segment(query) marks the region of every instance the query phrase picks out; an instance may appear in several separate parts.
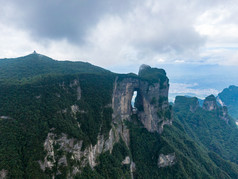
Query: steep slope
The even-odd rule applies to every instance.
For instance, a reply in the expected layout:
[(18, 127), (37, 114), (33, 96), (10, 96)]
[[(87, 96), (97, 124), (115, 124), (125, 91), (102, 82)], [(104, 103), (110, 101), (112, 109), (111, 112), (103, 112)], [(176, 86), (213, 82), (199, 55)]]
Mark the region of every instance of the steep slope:
[(20, 81), (24, 81), (31, 80), (35, 78), (40, 77), (47, 75), (69, 75), (83, 73), (95, 73), (93, 74), (111, 73), (111, 72), (102, 68), (83, 62), (60, 61), (58, 61), (54, 60), (46, 56), (45, 56), (35, 52), (31, 54), (23, 57), (8, 59), (0, 59), (0, 81), (15, 83)]
[[(232, 148), (227, 148), (231, 143), (221, 143), (220, 139), (229, 141), (233, 140), (236, 145), (237, 135), (234, 125), (225, 108), (220, 110), (213, 101), (213, 95), (204, 102), (204, 109), (200, 108), (195, 98), (192, 106), (184, 99), (180, 100), (181, 105), (175, 105), (175, 116), (172, 112), (172, 108), (168, 102), (169, 81), (164, 70), (150, 67), (144, 64), (140, 69), (139, 75), (131, 74), (115, 74), (87, 63), (79, 62), (59, 62), (35, 53), (30, 55), (14, 59), (0, 59), (0, 82), (0, 178), (126, 178), (238, 178), (238, 165), (227, 160), (236, 162), (237, 156)], [(220, 153), (210, 148), (207, 143), (203, 141), (204, 135), (198, 136), (202, 129), (198, 128), (194, 132), (189, 122), (184, 122), (190, 114), (193, 114), (200, 110), (209, 115), (209, 121), (216, 118), (223, 122), (218, 122), (209, 134), (205, 133), (211, 142), (210, 138), (215, 140), (215, 147), (221, 148)], [(134, 109), (131, 105), (131, 99), (134, 91), (138, 91)], [(213, 135), (212, 131), (216, 131), (220, 135), (224, 135), (224, 138)], [(207, 122), (201, 127), (208, 127)], [(224, 124), (221, 133), (219, 128)], [(228, 129), (233, 137), (227, 134)], [(205, 120), (204, 116), (200, 117)]]
[(176, 98), (175, 104), (174, 108), (175, 114), (179, 120), (183, 125), (186, 132), (192, 138), (198, 143), (202, 143), (209, 151), (214, 152), (224, 159), (229, 160), (237, 164), (238, 162), (238, 156), (237, 152), (238, 148), (238, 129), (236, 125), (234, 120), (228, 115), (226, 107), (221, 107), (217, 105), (216, 99), (212, 94), (205, 99), (202, 109), (198, 104), (198, 98), (188, 98), (180, 96)]
[[(143, 126), (138, 119), (138, 115), (133, 117), (134, 121), (128, 124), (130, 130), (131, 140), (130, 147), (133, 158), (136, 165), (136, 171), (133, 173), (135, 178), (238, 178), (237, 151), (237, 137), (238, 133), (237, 128), (234, 124), (233, 119), (228, 116), (225, 109), (218, 107), (214, 96), (209, 96), (204, 102), (203, 108), (201, 108), (197, 98), (181, 97), (176, 98), (174, 109), (174, 117), (172, 126), (165, 126), (162, 134), (148, 132)], [(215, 150), (219, 147), (220, 151)]]
[(234, 86), (229, 86), (229, 88), (225, 88), (222, 92), (218, 94), (219, 99), (223, 102), (223, 105), (226, 105), (228, 109), (230, 115), (236, 119), (238, 119), (238, 87), (233, 85)]
[[(0, 104), (0, 177), (6, 176), (10, 178), (49, 178), (53, 177), (64, 178), (81, 177), (89, 174), (86, 170), (96, 169), (91, 177), (95, 176), (100, 177), (131, 177), (134, 164), (129, 154), (129, 132), (121, 116), (118, 118), (113, 117), (112, 101), (115, 88), (121, 84), (120, 79), (137, 79), (137, 90), (143, 91), (144, 108), (148, 108), (147, 104), (156, 109), (153, 111), (148, 110), (140, 111), (141, 115), (154, 115), (160, 109), (163, 111), (169, 103), (164, 99), (165, 103), (162, 108), (158, 106), (159, 102), (155, 104), (150, 104), (151, 98), (159, 96), (154, 94), (155, 90), (163, 89), (163, 87), (158, 88), (160, 83), (160, 79), (158, 79), (158, 85), (146, 82), (146, 80), (140, 80), (138, 76), (134, 75), (117, 75), (101, 68), (87, 63), (79, 62), (62, 62), (53, 60), (45, 56), (34, 53), (27, 56), (14, 59), (4, 59), (0, 60), (1, 73)], [(144, 126), (151, 122), (155, 125), (162, 126), (165, 124), (157, 124), (165, 119), (162, 115), (156, 122), (150, 121), (144, 121)], [(128, 110), (127, 115), (130, 117), (132, 110)], [(129, 97), (125, 102), (129, 104), (131, 100)], [(114, 107), (120, 105), (113, 103), (114, 112), (116, 111)], [(151, 86), (152, 91), (145, 90)], [(157, 127), (152, 130), (160, 130)], [(110, 165), (114, 163), (114, 168)], [(104, 170), (106, 165), (108, 170)], [(157, 87), (152, 87), (153, 84)]]

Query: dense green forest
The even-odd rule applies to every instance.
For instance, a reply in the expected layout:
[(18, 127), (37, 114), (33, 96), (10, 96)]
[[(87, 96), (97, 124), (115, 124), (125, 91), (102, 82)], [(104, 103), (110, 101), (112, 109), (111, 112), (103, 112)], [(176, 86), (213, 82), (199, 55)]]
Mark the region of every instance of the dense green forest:
[[(150, 133), (139, 123), (141, 122), (128, 123), (131, 133), (131, 149), (132, 155), (137, 167), (135, 174), (135, 178), (238, 178), (238, 157), (237, 153), (238, 143), (238, 129), (231, 117), (228, 124), (220, 118), (216, 111), (207, 112), (199, 106), (195, 112), (190, 112), (190, 105), (198, 104), (198, 98), (189, 98), (180, 96), (176, 98), (174, 109), (174, 118), (172, 126), (165, 126), (164, 132), (160, 135), (156, 133)], [(172, 166), (158, 169), (157, 162), (160, 153), (167, 154), (175, 152), (176, 158), (176, 164)]]
[[(233, 118), (226, 116), (227, 122), (222, 118), (223, 110), (220, 106), (211, 112), (199, 107), (197, 98), (177, 97), (170, 117), (174, 117), (172, 125), (165, 125), (163, 133), (148, 132), (136, 114), (131, 115), (130, 120), (124, 121), (121, 127), (129, 130), (129, 143), (127, 144), (121, 135), (114, 144), (112, 150), (106, 150), (96, 157), (96, 164), (93, 168), (87, 163), (83, 164), (73, 158), (72, 151), (61, 150), (60, 143), (52, 142), (54, 156), (58, 159), (64, 155), (67, 159), (67, 165), (62, 165), (58, 162), (53, 162), (54, 167), (42, 170), (38, 161), (44, 161), (46, 156), (48, 161), (54, 161), (45, 150), (45, 142), (50, 133), (54, 134), (56, 140), (60, 139), (61, 134), (66, 134), (73, 142), (72, 146), (77, 146), (83, 141), (79, 152), (83, 152), (98, 144), (98, 136), (102, 136), (109, 141), (111, 131), (120, 129), (120, 124), (115, 122), (112, 117), (113, 111), (111, 104), (112, 103), (113, 85), (116, 78), (120, 81), (127, 77), (140, 78), (151, 84), (158, 82), (162, 84), (168, 79), (164, 70), (148, 67), (140, 74), (123, 74), (119, 75), (88, 63), (78, 62), (60, 62), (39, 54), (34, 53), (27, 56), (13, 59), (0, 59), (0, 177), (2, 171), (7, 171), (7, 178), (70, 178), (75, 166), (81, 166), (80, 171), (73, 175), (74, 178), (132, 178), (181, 178), (238, 178), (238, 130)], [(172, 154), (176, 157), (173, 165), (162, 167), (158, 166), (158, 160), (161, 154), (165, 155)], [(130, 162), (122, 164), (126, 157), (130, 157)], [(159, 110), (158, 115), (163, 115)], [(131, 163), (135, 165), (133, 169)]]

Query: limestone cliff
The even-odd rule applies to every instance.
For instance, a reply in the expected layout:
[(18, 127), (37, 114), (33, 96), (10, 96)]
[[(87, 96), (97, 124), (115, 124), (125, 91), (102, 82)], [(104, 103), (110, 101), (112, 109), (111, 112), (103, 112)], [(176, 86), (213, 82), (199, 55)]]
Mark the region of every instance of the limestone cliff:
[[(171, 109), (168, 102), (168, 94), (169, 86), (168, 79), (164, 71), (161, 73), (152, 73), (155, 69), (151, 70), (152, 68), (148, 66), (143, 65), (140, 69), (139, 76), (118, 76), (115, 81), (114, 86), (112, 100), (113, 116), (114, 122), (129, 120), (132, 113), (131, 99), (134, 91), (137, 91), (137, 96), (135, 100), (135, 106), (137, 109), (137, 114), (139, 119), (143, 124), (146, 129), (151, 132), (157, 132), (162, 133), (164, 124), (172, 124), (172, 116)], [(160, 72), (158, 68), (157, 70)], [(143, 71), (146, 70), (146, 72)]]
[(176, 163), (175, 159), (176, 161), (176, 158), (175, 153), (172, 153), (167, 155), (161, 154), (159, 155), (158, 162), (158, 167), (160, 168), (162, 167), (166, 167), (174, 165)]
[(208, 111), (212, 111), (217, 109), (218, 107), (216, 99), (214, 95), (211, 95), (207, 97), (206, 98), (204, 101), (203, 105), (203, 109), (207, 110)]
[(220, 106), (217, 104), (217, 100), (214, 95), (209, 95), (211, 96), (206, 97), (204, 101), (203, 108), (204, 109), (208, 111), (216, 111), (218, 115), (219, 118), (223, 120), (227, 123), (229, 122), (229, 119), (228, 110), (226, 106)]
[[(125, 123), (125, 120), (131, 121), (131, 115), (135, 114), (144, 126), (149, 132), (155, 132), (162, 133), (164, 124), (172, 124), (172, 116), (171, 107), (169, 106), (168, 99), (169, 81), (164, 70), (157, 69), (146, 66), (142, 66), (139, 71), (139, 75), (117, 75), (113, 84), (112, 99), (111, 103), (107, 104), (107, 106), (112, 108), (113, 111), (112, 116), (111, 129), (107, 137), (99, 132), (97, 137), (97, 141), (95, 145), (90, 144), (83, 147), (85, 142), (82, 139), (69, 137), (66, 133), (57, 133), (54, 128), (49, 132), (44, 144), (44, 149), (46, 154), (43, 160), (38, 161), (40, 167), (43, 171), (50, 170), (53, 178), (59, 175), (61, 175), (65, 168), (71, 168), (67, 174), (67, 178), (72, 178), (81, 172), (84, 167), (89, 164), (92, 169), (98, 165), (97, 160), (98, 156), (107, 151), (112, 152), (114, 145), (121, 139), (125, 143), (127, 148), (130, 150), (130, 132)], [(81, 129), (80, 121), (76, 118), (82, 114), (88, 113), (80, 108), (80, 102), (78, 105), (74, 104), (65, 109), (57, 112), (59, 113), (71, 115), (74, 120), (78, 120), (77, 125), (78, 129)], [(81, 100), (81, 96), (83, 96), (83, 91), (81, 88), (78, 80), (73, 80), (69, 85), (70, 88), (74, 87), (77, 99), (76, 103)], [(133, 173), (136, 169), (136, 165), (133, 161), (132, 157), (128, 156), (120, 162), (124, 165), (130, 165), (130, 170), (131, 176), (133, 179)], [(134, 91), (137, 91), (137, 96), (135, 100), (136, 114), (132, 109), (131, 101)], [(67, 86), (63, 83), (61, 86), (67, 91)], [(161, 168), (165, 165), (161, 164)]]
[(96, 160), (99, 155), (103, 152), (108, 151), (111, 153), (114, 144), (119, 141), (119, 136), (117, 132), (112, 128), (109, 133), (108, 139), (105, 139), (103, 135), (98, 136), (97, 144), (93, 146), (91, 145), (83, 149), (82, 144), (83, 146), (83, 141), (75, 138), (70, 138), (65, 134), (63, 133), (59, 135), (55, 134), (53, 128), (51, 133), (49, 133), (44, 143), (44, 150), (46, 151), (46, 155), (43, 161), (38, 161), (42, 170), (45, 171), (46, 169), (51, 170), (56, 167), (57, 172), (54, 174), (52, 174), (53, 178), (57, 175), (61, 175), (61, 174), (65, 169), (70, 161), (74, 161), (75, 165), (71, 166), (72, 172), (68, 174), (68, 178), (72, 178), (81, 171), (83, 167), (85, 167), (88, 163), (92, 168), (97, 165)]

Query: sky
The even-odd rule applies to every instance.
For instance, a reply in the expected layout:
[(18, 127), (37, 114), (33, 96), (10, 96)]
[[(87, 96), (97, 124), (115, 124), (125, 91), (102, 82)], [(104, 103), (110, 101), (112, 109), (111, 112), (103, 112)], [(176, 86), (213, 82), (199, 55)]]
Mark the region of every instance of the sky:
[[(174, 94), (189, 94), (204, 97), (210, 93), (216, 94), (229, 84), (237, 84), (238, 74), (235, 69), (238, 65), (238, 4), (236, 0), (138, 0), (67, 0), (0, 0), (0, 58), (7, 58), (23, 56), (35, 51), (58, 60), (86, 61), (119, 73), (137, 72), (139, 66), (144, 63), (166, 70), (171, 82), (170, 92)], [(224, 72), (228, 78), (223, 79)], [(211, 82), (213, 79), (217, 83)]]

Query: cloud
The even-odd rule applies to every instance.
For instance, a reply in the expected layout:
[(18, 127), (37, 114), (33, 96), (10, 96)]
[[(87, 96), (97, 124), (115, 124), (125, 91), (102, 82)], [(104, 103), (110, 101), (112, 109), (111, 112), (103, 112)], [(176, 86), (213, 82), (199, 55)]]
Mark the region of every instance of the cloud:
[(74, 1), (56, 0), (45, 1), (39, 0), (29, 1), (31, 0), (12, 0), (7, 3), (3, 1), (0, 2), (6, 8), (14, 10), (8, 16), (12, 21), (8, 23), (29, 30), (35, 38), (60, 39), (64, 38), (76, 43), (81, 43), (84, 39), (84, 37), (88, 29), (94, 27), (100, 19), (104, 14), (111, 13), (115, 14), (124, 12), (129, 8), (131, 3), (128, 1), (123, 0), (119, 2), (114, 0), (110, 1), (108, 0), (104, 0), (100, 1), (94, 0), (87, 1), (83, 0)]
[(238, 38), (237, 34), (238, 26), (234, 19), (237, 7), (232, 3), (233, 1), (225, 2), (221, 0), (217, 0), (215, 4), (213, 0), (196, 0), (192, 1), (182, 0), (175, 1), (171, 0), (164, 1), (160, 0), (156, 1), (152, 0), (124, 0), (120, 1), (112, 0), (104, 0), (100, 1), (94, 0), (80, 0), (76, 1), (54, 0), (47, 1), (37, 0), (32, 1), (28, 0), (14, 0), (8, 1), (0, 0), (1, 9), (0, 16), (0, 25), (8, 28), (8, 32), (4, 33), (2, 29), (0, 34), (11, 34), (13, 31), (15, 39), (8, 36), (1, 38), (1, 44), (5, 44), (0, 51), (2, 57), (18, 56), (27, 52), (33, 48), (40, 52), (55, 58), (74, 60), (85, 60), (100, 66), (107, 67), (118, 65), (133, 65), (141, 63), (146, 63), (153, 65), (164, 63), (184, 62), (185, 63), (195, 62), (223, 64), (225, 58), (230, 58), (229, 64), (238, 64), (236, 61), (237, 53), (228, 51), (219, 51), (209, 50), (213, 47), (227, 47), (228, 42), (234, 47), (238, 47), (237, 42)]
[(171, 98), (173, 98), (178, 95), (186, 95), (195, 96), (199, 98), (203, 99), (207, 96), (211, 94), (217, 95), (219, 92), (218, 90), (211, 88), (201, 88), (198, 83), (189, 84), (187, 83), (170, 83), (170, 94)]

